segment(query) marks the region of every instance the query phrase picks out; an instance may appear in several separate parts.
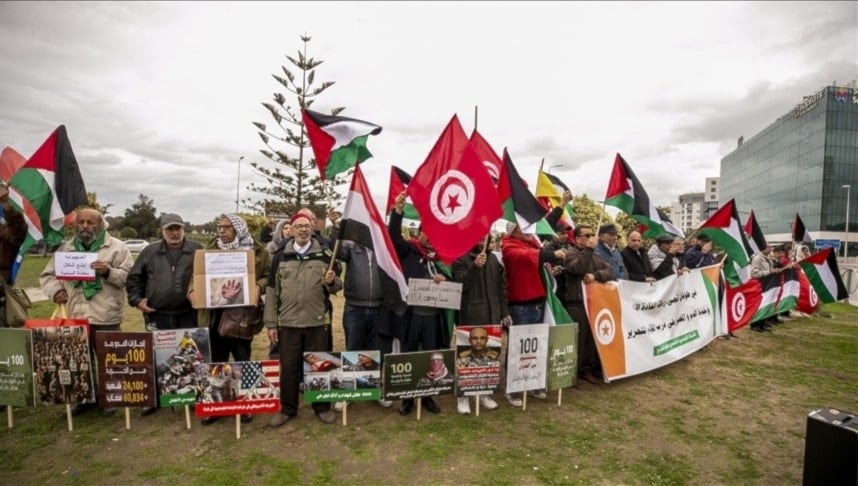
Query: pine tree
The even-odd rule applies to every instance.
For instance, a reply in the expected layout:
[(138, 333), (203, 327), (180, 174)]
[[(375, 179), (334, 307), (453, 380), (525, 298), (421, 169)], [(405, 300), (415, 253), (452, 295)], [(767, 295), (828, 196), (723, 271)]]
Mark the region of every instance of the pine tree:
[[(324, 186), (318, 175), (315, 160), (304, 129), (300, 111), (311, 106), (316, 97), (336, 83), (327, 81), (316, 85), (315, 69), (324, 62), (308, 56), (307, 51), (311, 36), (302, 35), (303, 49), (298, 51), (297, 58), (287, 55), (287, 58), (298, 74), (286, 66), (281, 66), (284, 75), (272, 74), (273, 78), (286, 90), (296, 97), (297, 109), (292, 108), (287, 102), (286, 96), (279, 92), (273, 93), (273, 102), (261, 103), (277, 124), (271, 127), (259, 122), (253, 122), (266, 148), (259, 151), (273, 164), (254, 162), (250, 165), (266, 179), (267, 185), (250, 184), (250, 189), (265, 196), (263, 200), (252, 205), (266, 214), (290, 214), (303, 207), (308, 207), (321, 216), (325, 211), (318, 205), (326, 204), (329, 198), (333, 202), (343, 198), (331, 188), (330, 195), (326, 194)], [(332, 116), (340, 113), (345, 107), (337, 107), (331, 110)], [(336, 178), (328, 184), (334, 185), (344, 182), (341, 178)], [(293, 157), (287, 150), (297, 150), (297, 157)]]

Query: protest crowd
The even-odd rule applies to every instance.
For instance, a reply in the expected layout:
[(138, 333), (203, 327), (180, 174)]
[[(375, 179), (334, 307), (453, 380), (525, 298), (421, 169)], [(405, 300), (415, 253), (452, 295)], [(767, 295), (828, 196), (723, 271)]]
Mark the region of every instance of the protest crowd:
[[(258, 236), (252, 235), (239, 214), (217, 215), (217, 235), (204, 247), (185, 238), (186, 221), (172, 212), (160, 217), (161, 239), (145, 248), (134, 261), (123, 242), (108, 235), (104, 214), (90, 208), (73, 210), (73, 235), (49, 261), (39, 278), (48, 298), (67, 309), (69, 318), (85, 320), (92, 330), (120, 331), (126, 302), (143, 313), (147, 332), (207, 328), (213, 363), (250, 361), (252, 339), (264, 330), (270, 343), (268, 358), (278, 363), (280, 393), (268, 425), (278, 428), (298, 416), (300, 393), (324, 388), (324, 378), (305, 381), (305, 369), (320, 373), (336, 367), (314, 354), (334, 351), (332, 326), (343, 326), (346, 352), (379, 351), (379, 364), (367, 355), (355, 370), (385, 369), (385, 358), (392, 354), (449, 350), (454, 344), (456, 326), (499, 326), (505, 334), (518, 325), (577, 322), (577, 381), (603, 387), (612, 380), (595, 332), (590, 289), (599, 286), (656, 285), (713, 267), (724, 273), (714, 279), (716, 288), (743, 289), (754, 283), (758, 290), (740, 290), (749, 296), (769, 288), (787, 289), (786, 280), (804, 281), (825, 301), (843, 299), (842, 282), (834, 289), (818, 287), (810, 272), (827, 269), (839, 277), (830, 251), (807, 255), (792, 243), (773, 245), (758, 237), (750, 219), (738, 237), (707, 221), (688, 238), (660, 211), (647, 212), (649, 198), (627, 163), (618, 153), (605, 201), (633, 217), (641, 226), (621, 229), (616, 223), (575, 224), (571, 190), (557, 178), (540, 171), (535, 195), (526, 188), (507, 152), (499, 158), (477, 132), (468, 140), (454, 116), (442, 135), (446, 146), (458, 146), (454, 154), (431, 153), (408, 184), (390, 188), (385, 220), (376, 208), (357, 161), (345, 209), (318, 216), (306, 207), (283, 219), (270, 221)], [(94, 332), (90, 333), (90, 356), (76, 344), (40, 340), (35, 349), (38, 393), (42, 402), (75, 404), (71, 415), (80, 415), (96, 404), (85, 398), (89, 384), (77, 375), (91, 362), (105, 362), (95, 354)], [(194, 388), (208, 403), (223, 395), (237, 395), (217, 383), (222, 373), (213, 372), (195, 384), (190, 377), (201, 356), (196, 343), (182, 341), (170, 355), (158, 383), (162, 389)], [(780, 289), (779, 305), (768, 311), (724, 321), (717, 336), (729, 340), (745, 324), (758, 333), (770, 332), (800, 307), (798, 290), (790, 301)], [(241, 254), (248, 261), (241, 274), (200, 286), (200, 252)], [(453, 309), (408, 300), (408, 288), (421, 281), (460, 284), (460, 303)], [(508, 348), (486, 351), (487, 333), (469, 331), (470, 349), (458, 358), (460, 366), (503, 366)], [(439, 414), (442, 408), (429, 396), (400, 399), (397, 410), (403, 417), (412, 413), (419, 399), (421, 408)], [(316, 401), (311, 408), (321, 423), (332, 424), (345, 401)], [(472, 396), (486, 411), (499, 408), (491, 393), (458, 397), (457, 413), (470, 414)], [(452, 380), (441, 353), (431, 355), (427, 381)], [(444, 178), (457, 177), (454, 173), (466, 176), (468, 192), (459, 188), (430, 199)], [(525, 396), (546, 399), (546, 388), (507, 393), (502, 395), (512, 407), (522, 407)], [(88, 255), (86, 268), (66, 275), (66, 255)], [(333, 322), (332, 296), (344, 292), (343, 322)], [(738, 221), (735, 205), (730, 200), (712, 217)], [(19, 234), (17, 246), (1, 247), (0, 262), (11, 261), (23, 242)], [(19, 211), (8, 203), (8, 191), (0, 193), (7, 222)], [(793, 241), (807, 241), (797, 214)], [(402, 220), (417, 213), (420, 225), (411, 231)], [(376, 400), (381, 407), (393, 407), (391, 397), (383, 392)], [(498, 219), (508, 220), (504, 234), (491, 230)], [(720, 303), (711, 304), (700, 315), (720, 314)], [(69, 372), (72, 385), (59, 385), (58, 374)], [(482, 160), (495, 164), (497, 177), (490, 176)], [(628, 340), (654, 331), (628, 331)], [(216, 423), (220, 416), (205, 416), (202, 425)], [(240, 413), (242, 423), (253, 421), (253, 413)], [(159, 407), (145, 406), (142, 415), (156, 413)], [(324, 162), (317, 152), (317, 164), (324, 175)], [(102, 414), (111, 415), (112, 407), (102, 407)], [(627, 200), (631, 184), (635, 200)]]

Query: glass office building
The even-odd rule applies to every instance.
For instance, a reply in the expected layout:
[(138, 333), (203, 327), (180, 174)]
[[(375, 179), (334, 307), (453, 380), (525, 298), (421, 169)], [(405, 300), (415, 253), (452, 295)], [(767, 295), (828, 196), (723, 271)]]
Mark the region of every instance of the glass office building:
[[(790, 111), (759, 133), (746, 140), (740, 138), (735, 149), (721, 160), (720, 198), (722, 202), (734, 198), (743, 222), (752, 208), (760, 227), (771, 241), (789, 241), (794, 217), (797, 212), (814, 239), (845, 239), (846, 213), (849, 205), (850, 254), (858, 254), (858, 242), (851, 243), (853, 230), (858, 241), (858, 171), (858, 89), (853, 81), (849, 87), (828, 86), (805, 98)], [(847, 204), (847, 193), (852, 200)]]

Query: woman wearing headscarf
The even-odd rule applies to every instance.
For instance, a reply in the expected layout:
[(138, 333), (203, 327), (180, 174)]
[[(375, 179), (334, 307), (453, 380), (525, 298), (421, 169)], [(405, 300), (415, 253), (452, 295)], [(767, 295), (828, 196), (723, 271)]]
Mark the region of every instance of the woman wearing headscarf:
[[(203, 308), (198, 310), (198, 322), (201, 327), (209, 327), (212, 362), (227, 362), (231, 354), (234, 361), (250, 361), (252, 338), (245, 339), (220, 335), (218, 330), (226, 312), (253, 312), (260, 303), (265, 292), (267, 279), (271, 258), (266, 248), (253, 240), (246, 223), (241, 217), (233, 214), (221, 214), (217, 219), (217, 236), (207, 245), (205, 249), (235, 251), (253, 251), (255, 258), (255, 275), (259, 301), (245, 307), (215, 308)], [(232, 279), (219, 290), (225, 299), (230, 299), (234, 293), (242, 289), (236, 287), (236, 280)], [(216, 421), (219, 417), (208, 417), (201, 422), (206, 425)], [(188, 297), (193, 302), (194, 285), (192, 280), (189, 289)], [(253, 419), (251, 415), (244, 415), (241, 420), (246, 423)]]

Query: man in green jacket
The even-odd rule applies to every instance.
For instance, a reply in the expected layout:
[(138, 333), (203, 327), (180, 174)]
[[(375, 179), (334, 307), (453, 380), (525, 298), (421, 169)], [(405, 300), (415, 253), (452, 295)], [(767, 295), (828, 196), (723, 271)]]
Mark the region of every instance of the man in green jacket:
[[(334, 271), (329, 269), (332, 252), (313, 235), (312, 221), (302, 212), (298, 212), (291, 218), (292, 238), (285, 241), (282, 250), (277, 252), (271, 266), (266, 294), (264, 321), (270, 342), (279, 344), (280, 370), (280, 389), (281, 411), (270, 420), (270, 427), (280, 427), (297, 414), (299, 405), (299, 387), (302, 380), (304, 351), (331, 351), (331, 319), (326, 307), (326, 298), (342, 288), (342, 283)], [(336, 419), (329, 402), (319, 402), (312, 405), (317, 417), (324, 423), (333, 423)]]

